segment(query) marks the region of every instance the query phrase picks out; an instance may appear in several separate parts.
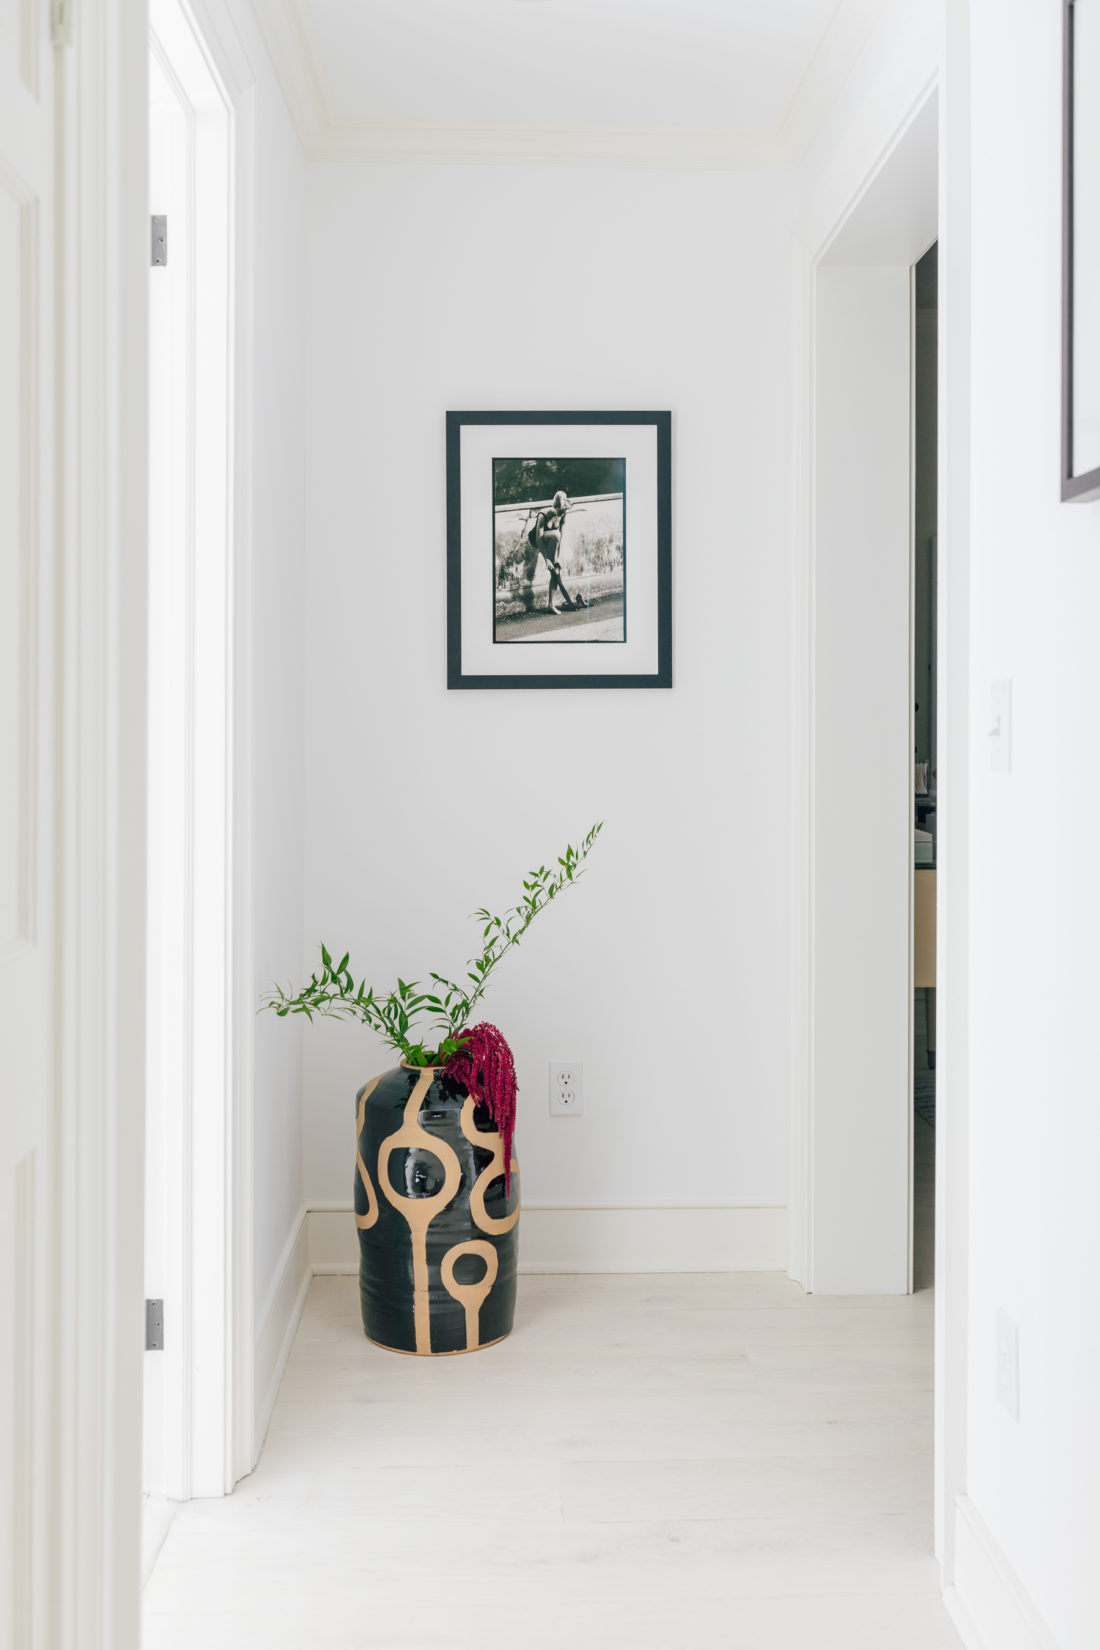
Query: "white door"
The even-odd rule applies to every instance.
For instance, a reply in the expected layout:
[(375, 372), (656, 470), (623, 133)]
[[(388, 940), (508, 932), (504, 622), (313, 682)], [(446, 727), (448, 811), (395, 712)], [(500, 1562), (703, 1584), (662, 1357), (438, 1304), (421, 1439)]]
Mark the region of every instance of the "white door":
[(50, 1474), (48, 1405), (52, 1261), (49, 1247), (54, 1103), (54, 824), (55, 598), (52, 503), (54, 489), (53, 406), (53, 61), (46, 0), (0, 0), (0, 1049), (4, 1055), (0, 1088), (0, 1643), (24, 1650), (47, 1645), (49, 1590), (44, 1584)]

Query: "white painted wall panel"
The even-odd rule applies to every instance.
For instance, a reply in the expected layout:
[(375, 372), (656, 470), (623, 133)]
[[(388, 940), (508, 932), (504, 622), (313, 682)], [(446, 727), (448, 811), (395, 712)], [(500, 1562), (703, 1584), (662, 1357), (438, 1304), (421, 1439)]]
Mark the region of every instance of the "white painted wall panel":
[[(1095, 1479), (1100, 1442), (1095, 1373), (1100, 1364), (1100, 1319), (1093, 1306), (1095, 1257), (1100, 1246), (1100, 1200), (1095, 1192), (1100, 1130), (1096, 1091), (1100, 868), (1096, 842), (1100, 781), (1093, 733), (1100, 682), (1096, 629), (1100, 600), (1100, 504), (1059, 504), (1061, 165), (1061, 8), (971, 0), (972, 272), (972, 641), (974, 706), (971, 834), (970, 1380), (968, 1494), (1061, 1650), (1089, 1650), (1100, 1641), (1100, 1599), (1093, 1580), (1100, 1525)], [(997, 1402), (997, 1318), (1002, 1309), (1020, 1328), (1020, 1420), (1015, 1422)], [(992, 681), (1012, 680), (1012, 772), (991, 772), (985, 735)]]
[(813, 1288), (822, 1293), (904, 1293), (908, 1282), (909, 917), (911, 822), (909, 612), (910, 272), (904, 267), (819, 269), (817, 308), (813, 686), (815, 739), (813, 767), (814, 882), (813, 1123)]
[[(306, 955), (323, 939), (380, 982), (460, 968), (474, 937), (466, 912), (511, 903), (526, 871), (601, 817), (608, 823), (582, 887), (541, 920), (494, 986), (485, 1011), (513, 1040), (521, 1083), (519, 1138), (527, 1194), (534, 1200), (783, 1204), (789, 1053), (789, 814), (791, 747), (789, 296), (792, 187), (782, 175), (328, 166), (310, 178), (310, 519), (307, 589)], [(673, 416), (675, 688), (670, 692), (446, 692), (444, 412), (465, 408), (671, 408)], [(393, 1057), (365, 1033), (332, 1022), (306, 1028), (305, 1165), (309, 1204), (349, 1198), (354, 1089)], [(546, 1067), (552, 1057), (585, 1061), (585, 1117), (564, 1122), (547, 1116)], [(548, 256), (540, 225), (561, 223)]]

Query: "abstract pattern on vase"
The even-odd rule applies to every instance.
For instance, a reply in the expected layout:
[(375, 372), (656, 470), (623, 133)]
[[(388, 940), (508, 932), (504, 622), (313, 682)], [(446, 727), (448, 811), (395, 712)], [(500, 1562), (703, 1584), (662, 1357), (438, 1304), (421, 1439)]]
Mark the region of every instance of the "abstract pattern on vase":
[(514, 1314), (519, 1205), (518, 1165), (511, 1159), (512, 1185), (504, 1191), (504, 1145), (486, 1110), (440, 1069), (400, 1067), (366, 1084), (357, 1097), (356, 1220), (360, 1243), (360, 1285), (364, 1326), (369, 1337), (387, 1348), (427, 1356), (474, 1350), (508, 1335)]

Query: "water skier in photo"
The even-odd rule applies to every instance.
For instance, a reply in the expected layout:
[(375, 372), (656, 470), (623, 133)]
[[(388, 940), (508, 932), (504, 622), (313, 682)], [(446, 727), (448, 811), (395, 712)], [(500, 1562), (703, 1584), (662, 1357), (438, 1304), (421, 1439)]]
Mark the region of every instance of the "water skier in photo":
[[(580, 604), (569, 593), (562, 580), (560, 554), (566, 516), (573, 507), (564, 491), (560, 490), (555, 494), (550, 508), (539, 511), (534, 525), (528, 535), (528, 542), (533, 553), (528, 559), (528, 580), (532, 579), (539, 553), (546, 561), (550, 576), (548, 596), (548, 612), (576, 611)], [(565, 609), (554, 608), (554, 589), (559, 590), (566, 605)]]

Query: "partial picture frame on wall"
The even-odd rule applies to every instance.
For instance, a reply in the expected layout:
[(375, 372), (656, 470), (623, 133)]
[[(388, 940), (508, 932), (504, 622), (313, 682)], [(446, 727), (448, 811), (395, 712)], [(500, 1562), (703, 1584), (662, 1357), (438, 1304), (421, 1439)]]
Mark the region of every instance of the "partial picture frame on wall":
[(1100, 499), (1100, 0), (1063, 0), (1063, 299), (1061, 497), (1064, 502), (1087, 502)]
[(667, 411), (593, 412), (447, 412), (447, 573), (448, 689), (671, 688), (671, 414)]

